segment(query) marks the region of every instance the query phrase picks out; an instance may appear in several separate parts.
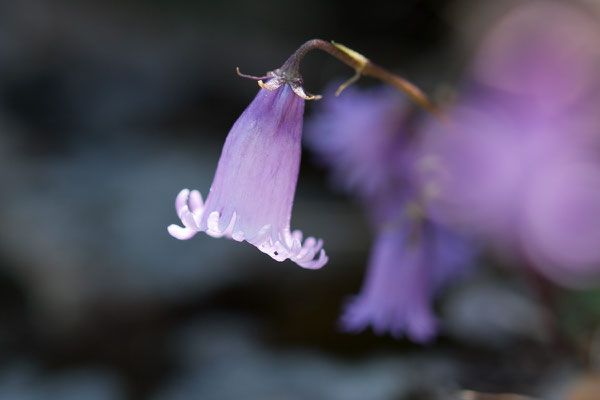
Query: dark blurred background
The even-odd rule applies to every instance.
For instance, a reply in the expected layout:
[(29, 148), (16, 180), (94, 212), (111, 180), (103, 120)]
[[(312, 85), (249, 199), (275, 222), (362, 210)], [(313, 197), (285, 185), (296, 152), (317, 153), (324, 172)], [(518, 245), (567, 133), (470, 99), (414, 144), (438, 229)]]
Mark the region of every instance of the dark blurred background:
[[(435, 97), (454, 91), (486, 25), (516, 2), (465, 0), (335, 1), (261, 2), (164, 0), (81, 1), (21, 0), (0, 3), (0, 399), (446, 399), (463, 389), (493, 392), (513, 392), (559, 398), (577, 375), (579, 355), (554, 337), (550, 313), (533, 293), (530, 284), (486, 257), (472, 279), (448, 289), (439, 305), (444, 330), (436, 342), (426, 347), (371, 334), (345, 335), (335, 329), (340, 308), (347, 296), (358, 293), (372, 238), (359, 206), (331, 189), (323, 171), (304, 153), (291, 226), (323, 238), (331, 262), (319, 272), (303, 270), (291, 262), (277, 263), (249, 245), (201, 236), (181, 242), (167, 235), (166, 225), (178, 222), (172, 203), (179, 190), (187, 186), (207, 193), (227, 131), (258, 90), (255, 82), (235, 76), (236, 65), (246, 74), (260, 75), (277, 67), (304, 41), (314, 38), (339, 41), (416, 83)], [(314, 52), (302, 64), (307, 90), (318, 94), (330, 80), (348, 78), (353, 71), (325, 54)], [(595, 316), (597, 296), (568, 298), (592, 310), (572, 323), (586, 323)], [(375, 84), (365, 78), (360, 85)]]

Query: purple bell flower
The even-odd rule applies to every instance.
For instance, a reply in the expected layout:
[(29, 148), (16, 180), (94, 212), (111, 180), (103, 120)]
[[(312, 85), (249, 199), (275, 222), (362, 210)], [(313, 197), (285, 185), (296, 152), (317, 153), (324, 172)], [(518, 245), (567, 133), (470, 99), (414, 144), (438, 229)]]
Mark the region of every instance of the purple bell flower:
[(346, 305), (340, 321), (342, 329), (351, 332), (360, 332), (370, 325), (376, 334), (388, 333), (395, 338), (405, 335), (413, 341), (423, 343), (431, 341), (437, 333), (438, 323), (433, 311), (433, 300), (437, 292), (460, 272), (464, 270), (466, 261), (471, 257), (472, 251), (455, 235), (434, 224), (406, 219), (401, 223), (387, 229), (382, 229), (378, 234), (369, 260), (367, 273), (359, 295), (352, 298)]
[(393, 229), (383, 230), (377, 235), (368, 264), (368, 269), (360, 294), (350, 299), (346, 305), (340, 321), (343, 330), (356, 333), (362, 331), (370, 325), (376, 334), (381, 335), (388, 332), (392, 336), (398, 338), (405, 333), (412, 340), (420, 342), (429, 341), (435, 335), (437, 322), (431, 307), (431, 271), (427, 263), (427, 247), (416, 243), (411, 243), (409, 226), (401, 225)]
[(306, 137), (308, 145), (330, 169), (334, 183), (360, 199), (364, 205), (370, 221), (377, 234), (368, 263), (366, 276), (361, 291), (346, 304), (340, 321), (341, 329), (351, 332), (359, 332), (371, 326), (376, 334), (388, 333), (397, 338), (404, 335), (416, 342), (429, 342), (437, 332), (437, 323), (432, 306), (435, 296), (444, 285), (465, 271), (473, 252), (463, 240), (440, 226), (427, 220), (420, 202), (424, 196), (416, 176), (421, 163), (415, 150), (413, 130), (418, 126), (421, 115), (395, 92), (382, 88), (363, 91), (350, 87), (338, 99), (328, 96), (319, 104), (315, 117), (309, 122)]
[(266, 83), (251, 103), (234, 124), (226, 139), (213, 182), (205, 203), (198, 191), (183, 189), (176, 198), (176, 211), (184, 226), (170, 225), (167, 230), (173, 237), (183, 240), (189, 239), (201, 231), (213, 237), (226, 237), (239, 241), (246, 241), (278, 261), (291, 260), (303, 268), (319, 269), (329, 260), (322, 248), (323, 241), (310, 237), (303, 241), (302, 231), (290, 231), (291, 212), (300, 164), (302, 124), (305, 100), (298, 93), (298, 87), (281, 81), (276, 76)]

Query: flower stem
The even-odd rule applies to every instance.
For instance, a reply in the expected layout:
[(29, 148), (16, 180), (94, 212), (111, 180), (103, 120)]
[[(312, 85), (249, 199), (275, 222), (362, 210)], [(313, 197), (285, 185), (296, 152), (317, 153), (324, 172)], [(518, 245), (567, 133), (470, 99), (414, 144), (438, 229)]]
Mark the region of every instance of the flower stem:
[(355, 75), (349, 80), (340, 86), (336, 94), (337, 96), (345, 88), (357, 80), (361, 76), (369, 76), (380, 80), (396, 88), (404, 93), (414, 102), (438, 117), (442, 117), (441, 112), (420, 89), (405, 79), (373, 63), (368, 59), (360, 54), (340, 44), (333, 42), (329, 42), (319, 39), (314, 39), (306, 42), (299, 47), (294, 54), (291, 55), (281, 68), (281, 70), (298, 75), (300, 62), (306, 54), (313, 50), (317, 49), (328, 53), (355, 70)]

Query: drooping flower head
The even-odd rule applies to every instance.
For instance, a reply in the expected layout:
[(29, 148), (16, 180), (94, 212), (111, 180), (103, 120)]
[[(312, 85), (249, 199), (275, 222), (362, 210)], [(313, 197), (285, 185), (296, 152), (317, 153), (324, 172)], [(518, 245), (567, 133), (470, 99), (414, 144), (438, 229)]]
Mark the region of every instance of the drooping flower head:
[(432, 307), (435, 295), (444, 284), (464, 270), (472, 253), (467, 244), (460, 238), (428, 220), (422, 211), (423, 192), (415, 179), (415, 172), (420, 166), (414, 150), (414, 135), (421, 117), (408, 102), (402, 101), (398, 94), (379, 88), (363, 91), (350, 88), (335, 103), (327, 98), (319, 105), (316, 116), (308, 125), (306, 141), (323, 162), (331, 168), (334, 182), (359, 198), (364, 205), (376, 236), (368, 263), (366, 277), (360, 292), (347, 303), (340, 321), (342, 329), (352, 332), (362, 331), (370, 325), (377, 334), (389, 333), (396, 338), (406, 334), (412, 341), (423, 342), (431, 340), (437, 332), (437, 324)]
[(251, 104), (238, 119), (227, 137), (212, 186), (205, 205), (199, 192), (185, 189), (177, 196), (176, 210), (184, 226), (171, 225), (168, 229), (171, 235), (180, 239), (188, 239), (201, 230), (214, 237), (226, 236), (239, 241), (246, 240), (278, 261), (291, 259), (304, 268), (316, 269), (322, 267), (328, 260), (322, 248), (322, 241), (309, 237), (303, 244), (301, 231), (290, 232), (290, 217), (300, 158), (300, 142), (304, 101), (321, 98), (305, 93), (299, 69), (301, 61), (307, 53), (318, 49), (326, 52), (354, 69), (356, 74), (340, 87), (340, 91), (362, 75), (375, 77), (389, 83), (406, 94), (416, 103), (430, 110), (435, 108), (423, 92), (406, 80), (373, 63), (363, 55), (339, 43), (313, 39), (302, 44), (285, 62), (282, 67), (268, 73), (266, 77), (258, 78), (237, 73), (244, 77), (257, 79), (262, 89)]
[(262, 86), (255, 98), (234, 124), (227, 137), (208, 196), (205, 203), (198, 191), (182, 190), (176, 200), (176, 211), (184, 226), (171, 225), (168, 229), (171, 235), (183, 241), (202, 231), (213, 237), (227, 237), (239, 241), (246, 241), (278, 261), (290, 259), (303, 268), (318, 269), (328, 261), (320, 240), (310, 237), (303, 241), (302, 231), (290, 231), (291, 212), (300, 164), (302, 124), (305, 98), (310, 98), (304, 94), (299, 77), (290, 77), (276, 69)]

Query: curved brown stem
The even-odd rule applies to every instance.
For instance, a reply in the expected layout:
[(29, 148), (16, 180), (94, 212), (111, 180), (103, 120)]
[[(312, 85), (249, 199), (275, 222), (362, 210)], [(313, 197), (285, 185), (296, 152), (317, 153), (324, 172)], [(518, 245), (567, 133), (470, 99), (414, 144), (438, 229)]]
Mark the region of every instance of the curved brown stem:
[(361, 75), (368, 76), (378, 79), (396, 88), (404, 93), (414, 102), (438, 117), (443, 118), (442, 113), (429, 99), (420, 89), (405, 79), (373, 63), (367, 58), (351, 49), (334, 42), (329, 42), (319, 39), (314, 39), (306, 42), (299, 47), (296, 52), (289, 57), (280, 70), (298, 75), (300, 62), (306, 54), (313, 50), (317, 49), (326, 52), (352, 68), (356, 71), (355, 75), (348, 81), (341, 85), (336, 94), (337, 95), (346, 87), (357, 80)]

